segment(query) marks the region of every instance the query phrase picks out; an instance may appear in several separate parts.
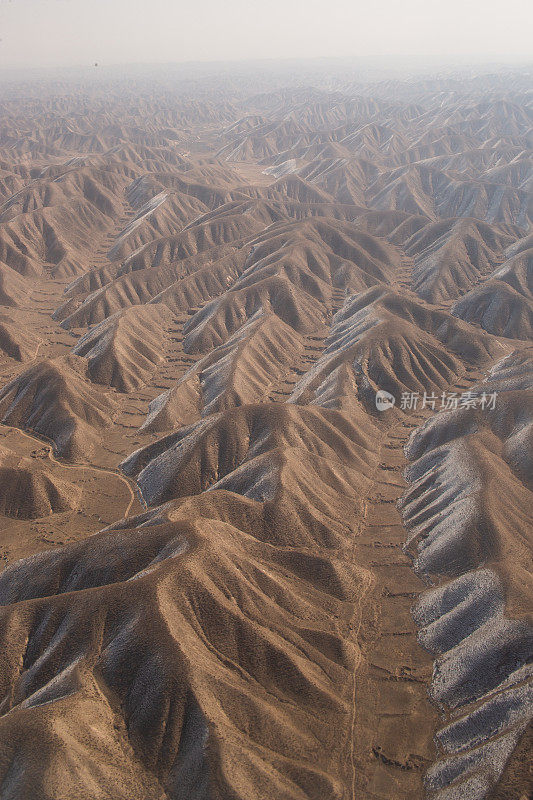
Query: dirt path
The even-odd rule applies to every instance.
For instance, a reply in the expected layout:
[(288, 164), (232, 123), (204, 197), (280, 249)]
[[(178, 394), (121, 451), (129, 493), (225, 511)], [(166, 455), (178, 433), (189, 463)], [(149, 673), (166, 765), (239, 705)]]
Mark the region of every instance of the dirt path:
[(361, 535), (357, 538), (354, 559), (359, 568), (367, 569), (374, 577), (373, 585), (366, 595), (357, 630), (357, 638), (363, 657), (355, 675), (353, 696), (354, 714), (352, 749), (354, 766), (351, 800), (388, 800), (393, 796), (398, 800), (412, 800), (423, 797), (422, 778), (434, 755), (432, 738), (438, 718), (426, 695), (432, 672), (432, 659), (417, 643), (417, 632), (411, 617), (411, 605), (426, 586), (413, 572), (411, 562), (402, 549), (406, 534), (396, 503), (406, 488), (402, 473), (405, 463), (403, 448), (411, 432), (423, 420), (410, 418), (395, 424), (384, 436), (375, 481), (368, 502), (368, 511)]
[(145, 505), (140, 492), (136, 492), (127, 478), (117, 471), (107, 468), (82, 463), (78, 464), (68, 464), (63, 461), (56, 458), (53, 451), (53, 446), (44, 437), (40, 438), (31, 434), (24, 430), (13, 426), (6, 425), (2, 423), (0, 429), (14, 430), (33, 444), (37, 444), (41, 448), (46, 447), (46, 456), (50, 461), (58, 466), (62, 469), (67, 469), (81, 471), (86, 470), (111, 475), (118, 480), (128, 488), (129, 496), (129, 501), (123, 514), (123, 518), (128, 518), (134, 503), (137, 497), (141, 505)]
[[(428, 692), (433, 670), (433, 658), (419, 645), (411, 610), (417, 598), (428, 587), (414, 572), (411, 559), (402, 551), (407, 535), (397, 503), (408, 487), (402, 475), (407, 464), (404, 448), (413, 430), (419, 427), (434, 411), (412, 410), (387, 431), (382, 442), (380, 460), (361, 533), (355, 540), (354, 561), (359, 568), (368, 569), (376, 579), (362, 606), (362, 616), (357, 631), (357, 641), (363, 652), (363, 658), (355, 673), (354, 688), (354, 717), (352, 749), (354, 768), (351, 800), (413, 800), (424, 798), (423, 777), (435, 757), (433, 737), (439, 723), (438, 709), (429, 702)], [(471, 369), (449, 391), (467, 391), (482, 378), (483, 372)]]

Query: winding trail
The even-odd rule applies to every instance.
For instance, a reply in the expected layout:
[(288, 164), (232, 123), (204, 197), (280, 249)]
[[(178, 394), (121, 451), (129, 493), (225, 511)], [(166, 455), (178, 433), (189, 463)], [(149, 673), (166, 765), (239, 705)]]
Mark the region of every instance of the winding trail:
[[(411, 558), (404, 550), (407, 533), (397, 503), (408, 487), (402, 473), (407, 464), (404, 448), (411, 434), (435, 411), (417, 409), (404, 414), (385, 431), (381, 444), (380, 457), (360, 534), (354, 537), (354, 564), (373, 575), (373, 584), (367, 587), (358, 607), (361, 615), (355, 637), (364, 654), (354, 668), (351, 744), (351, 800), (413, 800), (424, 797), (423, 777), (436, 756), (433, 738), (440, 721), (438, 710), (431, 702), (428, 693), (433, 671), (433, 657), (421, 647), (410, 609), (427, 586), (413, 570)], [(471, 367), (448, 390), (461, 392), (469, 389), (483, 377), (484, 371)], [(357, 772), (357, 762), (365, 767)]]
[(123, 515), (124, 519), (128, 518), (136, 498), (137, 497), (142, 506), (147, 507), (140, 492), (136, 491), (129, 480), (117, 470), (82, 463), (76, 464), (68, 464), (61, 460), (57, 459), (54, 453), (53, 446), (46, 437), (39, 437), (19, 428), (0, 423), (0, 429), (6, 429), (15, 431), (33, 443), (42, 447), (44, 443), (47, 448), (47, 456), (50, 461), (58, 466), (62, 469), (83, 470), (88, 470), (99, 473), (108, 474), (116, 478), (128, 488), (130, 498)]
[(374, 476), (360, 533), (354, 541), (354, 563), (372, 576), (358, 607), (358, 624), (354, 634), (362, 656), (355, 666), (352, 697), (351, 764), (351, 800), (388, 800), (393, 796), (399, 800), (412, 800), (423, 797), (422, 777), (433, 756), (433, 736), (436, 714), (427, 697), (427, 686), (431, 677), (432, 661), (417, 642), (417, 632), (410, 614), (410, 607), (414, 597), (424, 589), (424, 584), (412, 571), (411, 561), (402, 549), (405, 539), (405, 530), (396, 504), (405, 489), (401, 473), (405, 462), (403, 447), (417, 421), (405, 416), (385, 430), (381, 442), (379, 461)]
[[(397, 503), (408, 487), (402, 473), (407, 465), (404, 448), (412, 432), (434, 412), (415, 408), (410, 411), (395, 410), (388, 426), (386, 416), (379, 443), (379, 456), (359, 530), (355, 531), (351, 560), (356, 568), (369, 576), (351, 619), (358, 619), (350, 637), (361, 650), (353, 669), (352, 702), (349, 742), (351, 800), (421, 800), (425, 795), (423, 783), (424, 774), (435, 758), (434, 734), (438, 726), (438, 711), (430, 702), (428, 692), (433, 670), (433, 659), (420, 645), (411, 610), (416, 598), (428, 587), (413, 570), (411, 558), (403, 551), (407, 535)], [(403, 255), (396, 279), (399, 290), (419, 303), (426, 304), (411, 291), (413, 260)], [(465, 390), (480, 379), (481, 371), (465, 365), (466, 371), (448, 391)]]

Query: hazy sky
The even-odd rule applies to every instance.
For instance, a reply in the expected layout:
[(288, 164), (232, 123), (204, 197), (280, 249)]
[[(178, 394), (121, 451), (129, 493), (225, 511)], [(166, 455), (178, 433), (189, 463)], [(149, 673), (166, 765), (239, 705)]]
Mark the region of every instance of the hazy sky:
[(0, 0), (0, 65), (5, 67), (88, 64), (97, 61), (102, 64), (229, 60), (253, 58), (390, 55), (483, 56), (491, 60), (532, 59), (533, 3), (529, 0), (314, 0)]

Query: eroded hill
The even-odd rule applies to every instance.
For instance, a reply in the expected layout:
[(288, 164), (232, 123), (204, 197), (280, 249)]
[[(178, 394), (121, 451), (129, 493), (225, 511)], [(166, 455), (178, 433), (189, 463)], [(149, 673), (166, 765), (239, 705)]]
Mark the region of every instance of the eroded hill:
[[(533, 711), (531, 585), (532, 350), (532, 106), (527, 73), (355, 82), (346, 75), (276, 77), (274, 85), (264, 76), (97, 83), (76, 87), (66, 81), (36, 93), (30, 86), (0, 85), (0, 549), (0, 798), (62, 800), (230, 800), (373, 800), (526, 798), (533, 787), (528, 769)], [(375, 404), (379, 390), (393, 394), (395, 404), (382, 412)]]

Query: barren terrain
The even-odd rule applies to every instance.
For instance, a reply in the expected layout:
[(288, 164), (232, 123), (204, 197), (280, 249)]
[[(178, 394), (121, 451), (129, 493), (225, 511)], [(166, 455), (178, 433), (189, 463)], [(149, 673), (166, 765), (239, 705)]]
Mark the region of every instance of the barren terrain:
[[(483, 800), (526, 800), (533, 791), (530, 724), (533, 713), (532, 527), (533, 487), (533, 203), (531, 75), (512, 73), (360, 81), (349, 75), (223, 76), (95, 77), (0, 85), (0, 651), (0, 800)], [(377, 391), (393, 394), (395, 405), (378, 411)]]

